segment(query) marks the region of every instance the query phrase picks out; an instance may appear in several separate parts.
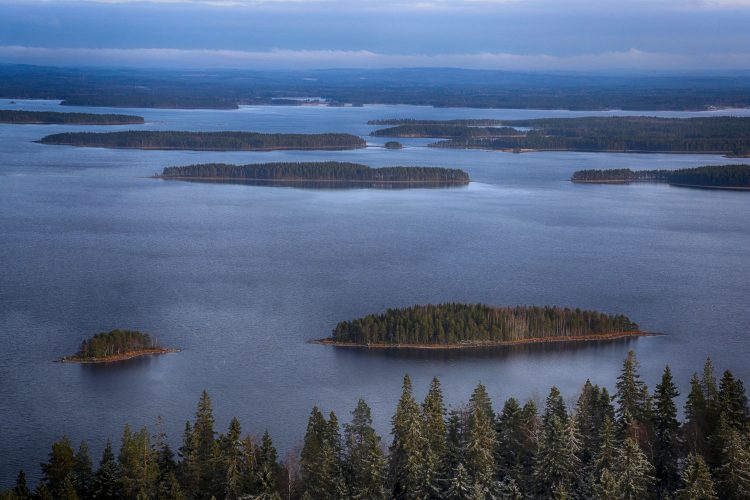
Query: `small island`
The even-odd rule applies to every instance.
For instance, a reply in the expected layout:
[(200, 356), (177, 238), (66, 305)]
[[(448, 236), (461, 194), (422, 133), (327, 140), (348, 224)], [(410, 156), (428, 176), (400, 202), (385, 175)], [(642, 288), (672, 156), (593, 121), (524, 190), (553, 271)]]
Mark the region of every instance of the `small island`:
[(436, 167), (403, 166), (374, 168), (362, 164), (330, 161), (324, 162), (271, 163), (260, 163), (243, 165), (221, 164), (202, 164), (183, 166), (166, 167), (161, 174), (153, 177), (170, 180), (214, 181), (248, 183), (256, 182), (301, 183), (324, 183), (333, 187), (345, 187), (358, 184), (377, 187), (387, 187), (391, 185), (400, 185), (407, 187), (465, 185), (470, 182), (468, 174), (462, 170)]
[(629, 337), (648, 336), (652, 334), (641, 331), (636, 323), (621, 314), (613, 315), (594, 311), (547, 306), (496, 307), (483, 304), (446, 303), (437, 305), (417, 305), (405, 308), (389, 309), (383, 314), (373, 314), (350, 321), (342, 321), (334, 328), (330, 337), (314, 342), (328, 345), (341, 346), (417, 348), (472, 348), (546, 342), (611, 340)]
[(71, 356), (62, 357), (60, 361), (66, 363), (105, 363), (121, 361), (147, 355), (154, 355), (178, 352), (178, 349), (161, 347), (149, 334), (137, 331), (116, 329), (111, 331), (99, 333), (83, 341), (77, 353)]
[(214, 132), (163, 131), (121, 131), (104, 133), (88, 132), (73, 132), (48, 135), (37, 141), (43, 144), (58, 145), (69, 145), (83, 147), (97, 147), (121, 149), (171, 150), (222, 151), (262, 151), (285, 150), (346, 150), (366, 147), (366, 142), (360, 137), (344, 133), (301, 134), (283, 133), (265, 133), (228, 131)]
[(667, 183), (675, 186), (711, 189), (750, 190), (750, 165), (720, 165), (672, 170), (638, 170), (624, 169), (580, 170), (575, 172), (570, 179), (573, 183), (613, 184), (628, 184), (638, 182), (646, 182)]
[(403, 144), (397, 141), (387, 141), (383, 146), (387, 149), (396, 150), (401, 149), (403, 148)]
[(87, 125), (109, 125), (140, 124), (144, 124), (144, 118), (140, 116), (117, 114), (102, 114), (57, 112), (10, 110), (0, 110), (0, 123), (19, 124), (64, 124)]
[(513, 120), (407, 120), (401, 119), (381, 120), (376, 123), (396, 126), (372, 131), (373, 136), (441, 138), (445, 140), (429, 144), (430, 147), (446, 148), (499, 150), (509, 152), (544, 151), (667, 153), (720, 154), (735, 157), (745, 157), (750, 155), (750, 118), (726, 116), (685, 118), (663, 118), (643, 116), (608, 116), (602, 117), (556, 118)]

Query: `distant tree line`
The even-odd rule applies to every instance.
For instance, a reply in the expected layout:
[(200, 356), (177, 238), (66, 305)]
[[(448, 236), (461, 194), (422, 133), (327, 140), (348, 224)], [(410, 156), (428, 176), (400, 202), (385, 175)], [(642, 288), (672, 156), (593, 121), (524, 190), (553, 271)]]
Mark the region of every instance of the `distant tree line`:
[(503, 126), (505, 121), (496, 119), (463, 119), (441, 120), (413, 119), (414, 118), (395, 118), (391, 119), (382, 119), (368, 120), (367, 125), (391, 125), (395, 126), (404, 125), (444, 125), (467, 126)]
[(401, 149), (404, 147), (403, 146), (400, 142), (396, 141), (388, 141), (384, 143), (384, 147), (387, 149)]
[(518, 341), (536, 338), (565, 337), (638, 331), (638, 325), (623, 315), (611, 315), (593, 311), (548, 306), (542, 307), (534, 306), (494, 307), (482, 304), (469, 304), (450, 303), (437, 305), (417, 305), (405, 308), (389, 309), (383, 314), (373, 314), (350, 321), (342, 321), (333, 330), (331, 339), (337, 342), (361, 344), (379, 343), (394, 344), (453, 344), (476, 341)]
[(139, 124), (144, 123), (144, 118), (140, 116), (117, 114), (101, 114), (33, 111), (11, 110), (0, 110), (0, 123), (29, 124), (65, 124), (98, 125)]
[[(453, 121), (424, 123), (418, 122), (374, 131), (373, 135), (397, 135), (407, 130), (422, 137), (451, 137), (451, 139), (434, 143), (429, 146), (450, 148), (519, 149), (578, 151), (704, 153), (720, 153), (741, 156), (750, 154), (750, 117), (670, 118), (641, 117), (612, 117), (557, 118), (524, 120), (503, 120), (500, 128), (479, 127), (457, 124)], [(511, 127), (531, 128), (525, 132), (519, 131)], [(493, 135), (492, 130), (501, 130)]]
[(155, 435), (145, 428), (135, 431), (125, 425), (117, 455), (109, 441), (96, 468), (84, 440), (76, 452), (67, 436), (54, 443), (47, 461), (41, 465), (42, 479), (33, 490), (22, 471), (14, 487), (0, 494), (2, 500), (181, 499), (446, 499), (452, 500), (545, 499), (746, 500), (750, 495), (750, 419), (744, 384), (727, 369), (718, 382), (711, 360), (707, 360), (701, 373), (693, 375), (684, 409), (684, 421), (679, 422), (676, 401), (679, 394), (668, 365), (653, 393), (640, 378), (638, 362), (631, 350), (624, 362), (613, 393), (586, 380), (575, 405), (568, 408), (558, 388), (552, 387), (540, 411), (532, 399), (524, 403), (511, 396), (497, 412), (485, 386), (479, 383), (466, 404), (447, 409), (439, 380), (434, 378), (421, 405), (415, 398), (410, 377), (404, 376), (402, 392), (391, 421), (391, 439), (387, 448), (374, 429), (371, 410), (361, 398), (343, 428), (334, 412), (326, 416), (317, 407), (312, 409), (300, 452), (290, 452), (282, 462), (267, 431), (260, 438), (243, 434), (239, 420), (232, 419), (225, 434), (216, 431), (211, 401), (205, 391), (200, 398), (194, 420), (186, 422), (177, 454), (171, 449), (158, 421)]
[(102, 92), (104, 93), (72, 96), (62, 100), (61, 105), (68, 106), (91, 106), (133, 108), (187, 109), (239, 109), (238, 103), (235, 99), (207, 96), (199, 96), (187, 94), (179, 95), (172, 93), (160, 93), (156, 95), (149, 93), (142, 93), (138, 92), (129, 94)]
[(251, 180), (349, 181), (356, 182), (362, 181), (373, 182), (424, 182), (457, 183), (463, 184), (469, 182), (469, 176), (464, 170), (435, 167), (402, 166), (374, 168), (361, 164), (342, 162), (291, 162), (287, 163), (262, 163), (242, 165), (220, 164), (204, 164), (168, 167), (164, 168), (161, 177), (168, 178), (244, 179)]
[(672, 184), (691, 186), (720, 187), (731, 187), (750, 188), (750, 165), (718, 165), (672, 170), (641, 170), (619, 169), (587, 170), (576, 171), (570, 179), (574, 182), (619, 182), (623, 183), (634, 182), (666, 182)]
[(371, 133), (372, 136), (397, 137), (420, 137), (443, 138), (481, 138), (501, 136), (505, 136), (524, 135), (524, 133), (510, 127), (473, 126), (448, 124), (426, 124), (419, 123), (415, 124), (398, 125), (390, 128), (376, 130)]
[(104, 358), (141, 350), (157, 348), (159, 344), (148, 334), (137, 331), (116, 329), (108, 332), (98, 333), (83, 341), (75, 357), (81, 359)]
[(117, 148), (188, 150), (242, 150), (257, 151), (290, 149), (295, 150), (342, 150), (366, 147), (366, 142), (359, 137), (350, 134), (338, 133), (306, 134), (234, 132), (138, 131), (121, 131), (104, 133), (86, 132), (72, 132), (49, 135), (42, 138), (39, 142), (46, 144)]

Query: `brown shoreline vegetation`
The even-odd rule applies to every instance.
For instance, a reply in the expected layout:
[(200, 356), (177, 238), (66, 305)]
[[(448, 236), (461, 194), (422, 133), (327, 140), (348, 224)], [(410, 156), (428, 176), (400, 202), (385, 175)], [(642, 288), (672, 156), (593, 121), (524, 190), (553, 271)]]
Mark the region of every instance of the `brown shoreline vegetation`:
[(65, 356), (57, 360), (62, 363), (96, 364), (117, 362), (150, 355), (157, 355), (180, 352), (182, 350), (175, 348), (171, 348), (155, 347), (157, 348), (141, 349), (112, 355), (103, 357), (87, 358), (76, 356)]
[(648, 337), (665, 335), (660, 333), (637, 331), (626, 331), (601, 334), (577, 335), (565, 337), (542, 337), (505, 341), (466, 341), (458, 343), (448, 344), (384, 343), (371, 343), (367, 344), (337, 341), (330, 338), (312, 340), (308, 343), (315, 344), (342, 347), (385, 349), (428, 349), (432, 350), (455, 349), (487, 348), (541, 343), (562, 342), (576, 342), (609, 341), (632, 337)]

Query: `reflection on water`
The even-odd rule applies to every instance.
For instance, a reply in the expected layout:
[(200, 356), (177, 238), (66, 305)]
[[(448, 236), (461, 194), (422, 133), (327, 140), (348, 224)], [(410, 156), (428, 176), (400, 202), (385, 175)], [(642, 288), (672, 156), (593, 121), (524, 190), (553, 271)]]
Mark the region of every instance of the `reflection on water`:
[(333, 181), (325, 180), (315, 181), (307, 180), (303, 181), (291, 180), (254, 180), (232, 179), (167, 178), (159, 177), (163, 180), (201, 183), (224, 184), (233, 184), (253, 186), (281, 187), (312, 190), (371, 189), (405, 190), (418, 188), (425, 189), (466, 188), (469, 183), (433, 182), (400, 182), (366, 181), (357, 182), (349, 181)]
[(634, 346), (640, 337), (626, 337), (624, 338), (605, 341), (567, 342), (546, 342), (500, 346), (433, 349), (407, 348), (381, 348), (326, 346), (335, 350), (336, 356), (345, 359), (351, 359), (355, 361), (357, 357), (381, 357), (402, 360), (421, 360), (448, 361), (480, 359), (489, 359), (501, 361), (519, 357), (539, 357), (554, 353), (565, 352), (569, 353), (593, 351), (615, 350), (621, 352), (626, 348)]

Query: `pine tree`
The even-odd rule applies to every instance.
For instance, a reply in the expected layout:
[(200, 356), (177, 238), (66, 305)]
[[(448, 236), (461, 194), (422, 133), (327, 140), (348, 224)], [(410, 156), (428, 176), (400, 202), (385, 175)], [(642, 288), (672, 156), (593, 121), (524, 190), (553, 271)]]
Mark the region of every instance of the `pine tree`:
[(493, 423), (491, 404), (488, 397), (485, 399), (486, 391), (483, 385), (479, 384), (472, 395), (468, 425), (468, 432), (466, 452), (466, 468), (469, 475), (475, 483), (480, 485), (484, 490), (489, 489), (494, 480), (495, 470), (495, 462), (494, 451), (496, 447), (496, 438)]
[(723, 429), (724, 439), (724, 447), (722, 451), (722, 462), (716, 474), (718, 480), (717, 485), (720, 498), (730, 500), (750, 499), (750, 443), (731, 425), (725, 424)]
[(352, 422), (345, 425), (345, 460), (349, 467), (349, 490), (351, 498), (364, 500), (369, 499), (377, 500), (386, 498), (384, 486), (385, 461), (380, 444), (380, 439), (372, 426), (371, 409), (361, 398), (352, 414)]
[(123, 497), (120, 470), (113, 454), (111, 441), (107, 441), (99, 467), (94, 478), (93, 490), (94, 492), (93, 497), (98, 500), (118, 500)]
[(412, 394), (412, 387), (410, 378), (406, 374), (403, 384), (402, 394), (392, 421), (392, 433), (393, 439), (390, 449), (390, 473), (393, 495), (394, 499), (408, 499), (419, 498), (424, 495), (424, 457), (427, 446), (427, 440), (424, 435), (420, 408)]
[(67, 436), (65, 436), (57, 442), (53, 443), (48, 462), (41, 464), (41, 467), (45, 483), (52, 494), (57, 497), (61, 497), (63, 494), (64, 483), (68, 478), (71, 482), (74, 478), (75, 466), (75, 453)]
[(629, 437), (627, 437), (618, 451), (616, 460), (613, 471), (617, 478), (619, 497), (625, 500), (636, 500), (650, 497), (650, 488), (654, 481), (653, 474), (653, 468), (635, 440)]
[(679, 473), (678, 468), (679, 452), (681, 447), (680, 432), (680, 426), (677, 420), (677, 409), (673, 400), (680, 394), (673, 382), (670, 367), (666, 365), (660, 384), (656, 386), (655, 395), (654, 434), (654, 463), (660, 496), (668, 498), (676, 489), (679, 484)]
[(691, 454), (687, 457), (682, 476), (682, 482), (683, 486), (677, 493), (677, 498), (681, 500), (718, 500), (708, 466), (700, 455)]

